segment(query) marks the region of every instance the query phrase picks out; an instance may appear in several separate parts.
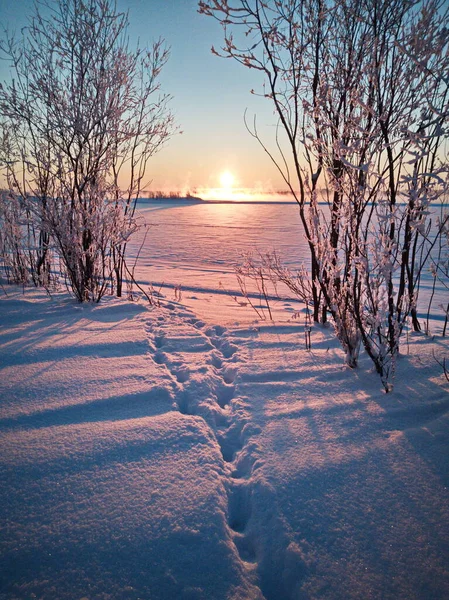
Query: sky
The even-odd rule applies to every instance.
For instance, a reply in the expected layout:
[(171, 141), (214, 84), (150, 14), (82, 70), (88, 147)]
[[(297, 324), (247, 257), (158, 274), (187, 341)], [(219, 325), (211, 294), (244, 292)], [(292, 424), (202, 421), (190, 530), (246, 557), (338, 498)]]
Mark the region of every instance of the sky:
[[(148, 179), (152, 181), (148, 189), (169, 191), (174, 190), (187, 191), (196, 189), (198, 194), (207, 196), (209, 188), (223, 188), (222, 173), (229, 172), (234, 179), (229, 178), (233, 189), (246, 188), (257, 191), (270, 191), (284, 188), (281, 178), (258, 142), (249, 135), (244, 124), (245, 108), (251, 120), (255, 114), (261, 135), (271, 137), (276, 122), (270, 101), (251, 94), (251, 89), (261, 90), (263, 81), (262, 74), (244, 68), (233, 60), (218, 58), (211, 53), (212, 44), (218, 48), (222, 40), (222, 30), (220, 24), (210, 17), (198, 14), (196, 0), (117, 0), (118, 10), (129, 12), (129, 33), (131, 44), (139, 39), (142, 46), (163, 37), (170, 48), (170, 58), (160, 77), (161, 89), (173, 97), (170, 105), (180, 132), (150, 161)], [(18, 31), (26, 24), (27, 18), (33, 11), (33, 0), (1, 0), (0, 5), (0, 25)], [(0, 80), (6, 77), (6, 65), (0, 63)], [(211, 193), (220, 195), (223, 189)]]

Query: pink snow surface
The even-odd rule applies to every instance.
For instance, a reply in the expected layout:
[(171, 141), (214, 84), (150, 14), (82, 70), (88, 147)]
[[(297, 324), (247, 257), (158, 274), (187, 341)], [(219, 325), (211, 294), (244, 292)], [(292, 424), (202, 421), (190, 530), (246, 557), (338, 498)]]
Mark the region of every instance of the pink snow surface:
[(435, 599), (449, 598), (449, 387), (435, 358), (449, 357), (448, 339), (411, 334), (399, 360), (395, 391), (387, 396), (366, 357), (355, 372), (343, 366), (343, 356), (328, 328), (313, 328), (311, 352), (304, 348), (304, 320), (291, 320), (277, 307), (275, 323), (256, 321), (249, 308), (237, 305), (227, 296), (188, 296), (179, 303), (164, 299), (160, 308), (106, 298), (99, 306), (80, 306), (62, 293), (50, 299), (37, 292), (9, 292), (0, 298), (0, 504), (0, 599), (178, 600)]

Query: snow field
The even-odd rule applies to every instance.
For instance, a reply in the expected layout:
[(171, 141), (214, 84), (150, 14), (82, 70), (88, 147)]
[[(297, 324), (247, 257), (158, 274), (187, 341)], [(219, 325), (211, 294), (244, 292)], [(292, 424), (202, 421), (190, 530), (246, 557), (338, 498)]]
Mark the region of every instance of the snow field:
[[(2, 312), (12, 327), (0, 335), (3, 375), (1, 383), (2, 410), (0, 414), (2, 502), (0, 556), (2, 561), (0, 592), (2, 598), (29, 598), (31, 594), (47, 598), (211, 598), (260, 598), (259, 591), (251, 582), (238, 556), (227, 526), (226, 471), (216, 437), (202, 417), (187, 414), (190, 394), (199, 411), (210, 416), (223, 410), (207, 396), (215, 385), (222, 404), (227, 402), (226, 382), (207, 365), (221, 355), (205, 336), (196, 335), (192, 325), (172, 318), (170, 310), (152, 314), (138, 305), (110, 301), (96, 307), (76, 307), (72, 303), (32, 302), (8, 299), (2, 303)], [(60, 335), (54, 310), (70, 307)], [(172, 322), (172, 353), (167, 339), (161, 341), (166, 317)], [(175, 369), (181, 357), (182, 370)], [(185, 404), (184, 415), (177, 409)]]
[[(135, 272), (140, 284), (146, 287), (151, 282), (156, 291), (160, 290), (168, 297), (174, 297), (173, 288), (180, 285), (182, 292), (182, 302), (188, 306), (198, 315), (212, 323), (218, 320), (222, 325), (224, 315), (233, 317), (225, 322), (231, 323), (242, 319), (242, 307), (232, 298), (236, 295), (239, 302), (245, 302), (240, 293), (235, 274), (235, 267), (243, 264), (247, 253), (252, 254), (257, 263), (258, 254), (275, 250), (285, 265), (295, 272), (304, 262), (307, 267), (309, 260), (309, 252), (296, 204), (261, 203), (189, 203), (166, 200), (158, 202), (139, 202), (137, 213), (140, 222), (149, 228), (142, 227), (132, 239), (128, 247), (130, 258), (139, 255)], [(431, 318), (443, 318), (444, 310), (441, 305), (447, 306), (447, 289), (439, 281), (433, 292), (434, 279), (428, 267), (422, 271), (418, 309), (420, 318), (424, 319), (430, 307)], [(299, 304), (282, 285), (277, 290), (297, 308)], [(253, 281), (247, 280), (247, 286), (259, 308), (257, 289)], [(279, 303), (273, 296), (274, 288), (269, 286), (271, 308), (276, 310)], [(442, 206), (434, 206), (432, 217), (434, 224), (441, 215)]]
[(262, 327), (252, 343), (253, 363), (242, 365), (240, 392), (258, 398), (251, 416), (261, 431), (257, 440), (263, 459), (259, 474), (276, 492), (278, 518), (289, 524), (289, 538), (305, 565), (298, 579), (284, 586), (284, 595), (279, 594), (279, 581), (267, 582), (263, 590), (266, 598), (443, 598), (449, 591), (448, 554), (449, 547), (448, 452), (449, 396), (440, 379), (432, 378), (436, 373), (430, 341), (417, 335), (420, 351), (403, 356), (399, 360), (397, 391), (388, 396), (382, 393), (367, 362), (358, 372), (342, 367), (342, 357), (325, 330), (315, 329), (310, 354), (299, 348), (292, 327)]
[(436, 358), (449, 354), (447, 339), (411, 334), (399, 360), (395, 392), (386, 396), (366, 357), (355, 372), (343, 366), (343, 355), (328, 328), (313, 327), (311, 352), (305, 350), (303, 321), (255, 322), (251, 311), (240, 308), (240, 320), (233, 322), (221, 297), (210, 303), (201, 316), (179, 303), (163, 300), (163, 308), (149, 309), (143, 305), (108, 298), (98, 306), (77, 306), (63, 294), (50, 300), (34, 292), (1, 297), (0, 466), (2, 516), (0, 522), (0, 599), (52, 598), (288, 600), (323, 599), (435, 600), (449, 596), (449, 392)]

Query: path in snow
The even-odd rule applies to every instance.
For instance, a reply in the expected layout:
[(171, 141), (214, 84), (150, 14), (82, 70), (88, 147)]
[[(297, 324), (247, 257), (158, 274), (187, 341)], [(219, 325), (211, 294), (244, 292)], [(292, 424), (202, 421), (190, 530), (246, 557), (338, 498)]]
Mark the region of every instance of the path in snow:
[[(251, 408), (249, 399), (238, 394), (239, 367), (245, 362), (245, 339), (236, 339), (224, 326), (209, 326), (184, 309), (171, 305), (172, 313), (170, 320), (160, 317), (159, 325), (149, 329), (153, 359), (158, 365), (165, 365), (176, 386), (175, 396), (180, 412), (187, 415), (201, 416), (214, 432), (227, 468), (228, 524), (232, 538), (241, 559), (253, 583), (258, 586), (262, 581), (262, 592), (270, 591), (265, 597), (281, 600), (290, 596), (283, 590), (291, 586), (293, 590), (302, 576), (302, 559), (291, 545), (284, 531), (285, 525), (277, 516), (275, 494), (261, 480), (254, 476), (257, 466), (257, 445), (253, 441), (260, 432), (260, 427), (251, 424), (250, 414)], [(259, 525), (252, 526), (253, 514), (253, 498), (254, 488), (266, 504), (262, 533), (258, 529)], [(269, 581), (270, 590), (264, 590), (264, 584)], [(256, 336), (257, 329), (251, 333)]]
[(261, 599), (260, 592), (240, 560), (227, 523), (227, 472), (216, 436), (200, 414), (213, 424), (232, 397), (232, 357), (233, 347), (225, 345), (218, 351), (212, 343), (222, 343), (196, 330), (193, 324), (169, 310), (148, 311), (140, 305), (106, 299), (101, 305), (80, 307), (66, 298), (50, 301), (30, 292), (30, 298), (3, 298), (0, 331), (0, 506), (0, 599), (11, 600), (35, 597), (59, 600), (87, 597), (91, 600), (151, 598), (157, 600)]
[(181, 307), (173, 305), (172, 317), (150, 333), (156, 363), (166, 365), (176, 384), (176, 399), (181, 413), (203, 417), (215, 434), (227, 467), (228, 526), (234, 543), (253, 584), (259, 586), (265, 600), (373, 598), (419, 600), (437, 600), (449, 594), (449, 530), (448, 459), (449, 397), (431, 349), (444, 353), (448, 340), (433, 340), (422, 335), (412, 336), (409, 352), (400, 357), (396, 392), (386, 396), (368, 360), (364, 358), (356, 372), (345, 367), (342, 353), (329, 330), (315, 328), (311, 353), (304, 350), (304, 328), (297, 323), (279, 325), (262, 323), (229, 328), (208, 325)]

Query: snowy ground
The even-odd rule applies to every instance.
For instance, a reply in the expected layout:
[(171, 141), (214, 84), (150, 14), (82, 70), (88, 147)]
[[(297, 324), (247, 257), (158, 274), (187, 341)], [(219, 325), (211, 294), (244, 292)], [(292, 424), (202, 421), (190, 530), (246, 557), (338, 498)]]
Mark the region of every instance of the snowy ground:
[[(206, 267), (197, 290), (184, 290), (181, 302), (174, 302), (172, 290), (165, 289), (161, 308), (107, 298), (99, 306), (79, 306), (63, 292), (50, 298), (36, 291), (0, 290), (0, 599), (6, 600), (38, 598), (56, 600), (180, 600), (295, 600), (318, 599), (439, 600), (449, 597), (449, 387), (436, 360), (449, 356), (448, 338), (410, 334), (399, 361), (395, 392), (386, 396), (366, 357), (356, 371), (348, 369), (329, 329), (313, 328), (311, 352), (304, 348), (304, 318), (289, 319), (296, 308), (286, 301), (274, 304), (275, 322), (257, 321), (251, 310), (234, 302), (228, 294), (213, 293), (213, 268)], [(438, 335), (437, 320), (431, 326)]]
[[(181, 286), (183, 302), (199, 314), (213, 320), (217, 315), (216, 305), (219, 301), (219, 321), (229, 317), (231, 322), (241, 319), (241, 311), (231, 297), (239, 291), (234, 270), (235, 265), (241, 265), (245, 252), (252, 252), (256, 260), (259, 253), (275, 250), (282, 259), (284, 264), (294, 270), (303, 263), (308, 264), (308, 249), (302, 229), (296, 204), (264, 203), (215, 203), (166, 200), (143, 202), (139, 205), (138, 216), (149, 226), (137, 233), (129, 247), (132, 254), (140, 253), (135, 275), (145, 287), (150, 281), (156, 289), (173, 298), (174, 286)], [(439, 285), (432, 291), (434, 280), (429, 269), (423, 269), (420, 286), (419, 314), (424, 319), (429, 309), (433, 317), (443, 318), (442, 305), (447, 306), (447, 287)], [(299, 306), (281, 304), (282, 317)], [(434, 223), (441, 216), (442, 207), (436, 206), (431, 217)]]

